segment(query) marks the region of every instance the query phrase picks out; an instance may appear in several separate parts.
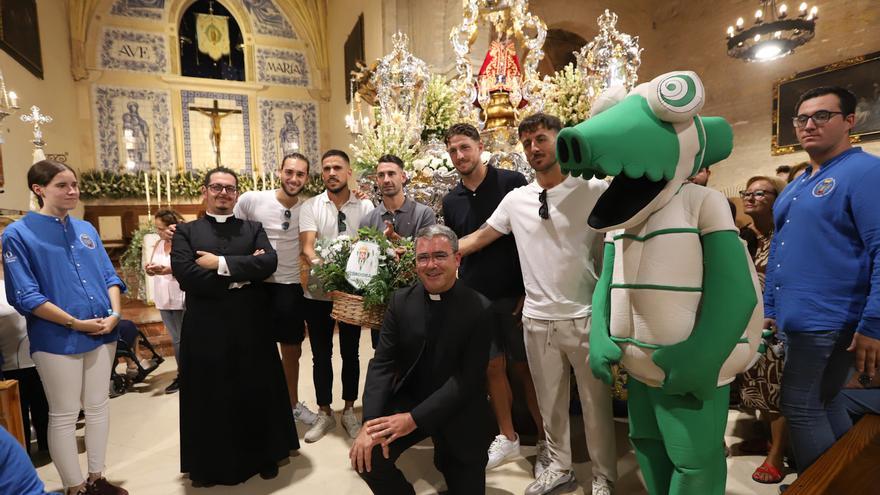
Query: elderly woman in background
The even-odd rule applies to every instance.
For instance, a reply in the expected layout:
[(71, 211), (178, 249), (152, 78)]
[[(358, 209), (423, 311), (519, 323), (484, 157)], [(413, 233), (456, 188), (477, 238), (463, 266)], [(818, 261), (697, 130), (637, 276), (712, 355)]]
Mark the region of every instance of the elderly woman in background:
[[(785, 418), (780, 414), (779, 407), (780, 388), (783, 362), (782, 357), (781, 335), (775, 334), (775, 329), (771, 329), (774, 333), (764, 338), (768, 348), (754, 366), (738, 378), (742, 407), (761, 411), (761, 416), (770, 426), (771, 438), (766, 459), (753, 473), (752, 479), (760, 483), (779, 483), (783, 478), (783, 457), (786, 444), (786, 429)], [(772, 207), (776, 199), (787, 184), (777, 176), (756, 176), (748, 179), (746, 189), (740, 192), (745, 212), (753, 222), (741, 229), (741, 237), (746, 240), (763, 290), (765, 281), (765, 273), (770, 251), (770, 245), (774, 230)]]
[[(155, 306), (159, 311), (166, 329), (172, 339), (172, 344), (175, 357), (180, 370), (180, 357), (179, 353), (183, 318), (185, 310), (185, 295), (171, 272), (170, 260), (171, 246), (171, 240), (177, 224), (183, 222), (183, 217), (177, 212), (171, 209), (162, 209), (155, 214), (154, 224), (160, 238), (153, 250), (149, 262), (145, 267), (146, 274), (153, 276)], [(177, 376), (170, 385), (165, 389), (165, 393), (176, 393), (179, 389), (179, 381)]]

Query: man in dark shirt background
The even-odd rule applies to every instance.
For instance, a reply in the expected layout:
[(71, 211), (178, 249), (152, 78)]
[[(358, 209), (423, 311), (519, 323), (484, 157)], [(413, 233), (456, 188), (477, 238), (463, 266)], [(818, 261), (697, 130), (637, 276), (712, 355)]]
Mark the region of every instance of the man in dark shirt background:
[[(488, 390), (500, 432), (490, 447), (487, 470), (519, 455), (520, 439), (514, 430), (511, 411), (512, 393), (506, 371), (508, 356), (525, 389), (528, 407), (542, 439), (542, 423), (526, 358), (520, 318), (524, 293), (521, 269), (513, 236), (505, 235), (489, 247), (462, 260), (459, 275), (460, 281), (491, 300), (493, 309), (501, 316), (497, 334), (493, 336), (487, 373)], [(491, 215), (508, 192), (527, 184), (526, 178), (518, 172), (496, 168), (482, 163), (480, 156), (484, 149), (478, 130), (470, 124), (458, 123), (449, 128), (445, 137), (447, 151), (461, 178), (460, 183), (443, 198), (443, 215), (445, 225), (451, 228), (459, 238), (478, 230)], [(546, 450), (546, 442), (538, 441), (538, 460), (549, 457), (540, 455), (542, 448)]]

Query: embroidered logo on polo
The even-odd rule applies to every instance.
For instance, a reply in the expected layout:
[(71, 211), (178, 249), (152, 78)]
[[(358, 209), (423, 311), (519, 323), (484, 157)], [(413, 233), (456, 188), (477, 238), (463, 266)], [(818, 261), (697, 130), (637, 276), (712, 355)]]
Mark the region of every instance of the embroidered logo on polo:
[(87, 248), (90, 249), (95, 249), (96, 246), (94, 241), (85, 233), (82, 233), (79, 237), (80, 242)]
[(834, 189), (836, 182), (834, 178), (826, 178), (816, 184), (812, 191), (812, 195), (815, 197), (822, 197), (830, 193)]
[(7, 251), (4, 253), (4, 257), (5, 263), (9, 263), (16, 262), (17, 258), (15, 254), (11, 251)]

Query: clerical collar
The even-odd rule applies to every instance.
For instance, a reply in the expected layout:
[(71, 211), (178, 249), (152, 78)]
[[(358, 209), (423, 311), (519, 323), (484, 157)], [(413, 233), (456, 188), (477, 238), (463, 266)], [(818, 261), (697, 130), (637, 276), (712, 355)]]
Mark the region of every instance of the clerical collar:
[(429, 293), (428, 296), (430, 300), (437, 301), (439, 301), (443, 298), (441, 298), (441, 294), (433, 294)]
[(206, 215), (210, 216), (212, 218), (218, 223), (225, 223), (229, 218), (235, 216), (232, 214), (224, 215), (220, 215), (209, 213), (211, 212), (206, 212)]

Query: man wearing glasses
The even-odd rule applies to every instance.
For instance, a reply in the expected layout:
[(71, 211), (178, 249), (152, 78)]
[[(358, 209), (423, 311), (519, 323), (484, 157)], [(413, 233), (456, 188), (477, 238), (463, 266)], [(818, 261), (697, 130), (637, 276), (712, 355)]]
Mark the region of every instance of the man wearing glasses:
[(512, 233), (516, 241), (526, 290), (523, 318), (526, 351), (549, 448), (549, 465), (525, 491), (526, 495), (540, 495), (574, 489), (577, 485), (572, 469), (568, 411), (570, 374), (573, 367), (581, 402), (589, 453), (592, 463), (592, 495), (610, 495), (612, 486), (617, 477), (615, 436), (609, 387), (592, 375), (589, 363), (589, 337), (592, 295), (600, 272), (603, 236), (587, 226), (588, 215), (608, 184), (598, 179), (586, 180), (563, 174), (556, 157), (556, 137), (561, 128), (559, 118), (539, 113), (525, 118), (519, 125), (519, 137), (530, 166), (535, 170), (535, 181), (508, 194), (482, 228), (461, 240), (460, 249), (463, 256), (478, 251), (506, 234)]
[[(299, 219), (299, 236), (303, 259), (311, 266), (321, 262), (315, 250), (316, 240), (321, 239), (331, 240), (341, 235), (355, 237), (362, 218), (375, 208), (370, 201), (358, 199), (348, 187), (352, 172), (349, 157), (344, 151), (332, 149), (324, 153), (321, 166), (322, 180), (326, 189), (323, 193), (306, 201), (301, 207)], [(313, 356), (313, 378), (319, 409), (315, 423), (303, 438), (308, 443), (316, 442), (337, 425), (331, 409), (333, 376), (332, 361), (332, 340), (335, 322), (331, 316), (332, 304), (331, 299), (327, 294), (305, 287), (304, 291), (306, 300), (306, 317)], [(345, 402), (341, 421), (351, 439), (356, 437), (361, 425), (353, 409), (353, 405), (358, 396), (360, 370), (359, 353), (360, 327), (338, 321), (339, 331), (339, 346), (342, 359), (342, 398)]]
[(188, 474), (194, 486), (235, 485), (258, 473), (266, 479), (277, 476), (279, 462), (288, 457), (290, 450), (300, 448), (281, 364), (267, 315), (269, 307), (263, 281), (277, 270), (277, 255), (260, 223), (236, 218), (233, 214), (238, 192), (237, 176), (231, 169), (220, 167), (207, 171), (202, 189), (207, 216), (192, 222), (178, 224), (172, 241), (171, 270), (188, 297), (180, 351), (182, 368), (180, 375), (180, 425), (181, 471)]
[(296, 421), (312, 426), (318, 417), (298, 397), (299, 360), (305, 333), (304, 319), (305, 315), (305, 303), (300, 278), (299, 213), (302, 202), (299, 195), (308, 180), (309, 160), (301, 153), (291, 153), (283, 158), (277, 173), (280, 184), (278, 189), (263, 191), (250, 191), (242, 194), (234, 208), (236, 218), (260, 222), (278, 256), (278, 268), (266, 281), (275, 336), (280, 345), (288, 392)]
[(880, 158), (850, 145), (849, 133), (854, 128), (856, 97), (844, 88), (820, 87), (806, 91), (797, 102), (793, 123), (799, 142), (810, 158), (810, 164), (803, 176), (795, 180), (780, 194), (773, 207), (776, 234), (772, 239), (764, 293), (765, 329), (775, 324), (785, 335), (787, 344), (780, 403), (782, 411), (788, 421), (791, 441), (799, 472), (803, 472), (851, 426), (841, 391), (853, 366), (869, 379), (875, 376), (880, 359), (880, 208), (876, 197), (880, 187)]
[(350, 450), (350, 463), (375, 494), (415, 494), (413, 487), (395, 465), (398, 458), (405, 450), (430, 436), (433, 440), (435, 465), (444, 476), (449, 494), (485, 494), (485, 467), (488, 442), (486, 438), (488, 408), (486, 402), (485, 372), (489, 353), (489, 339), (497, 318), (487, 299), (455, 278), (461, 259), (456, 235), (447, 226), (433, 225), (419, 231), (416, 240), (416, 269), (420, 282), (395, 292), (390, 299), (375, 356), (370, 362), (365, 383), (363, 406), (365, 424)]

